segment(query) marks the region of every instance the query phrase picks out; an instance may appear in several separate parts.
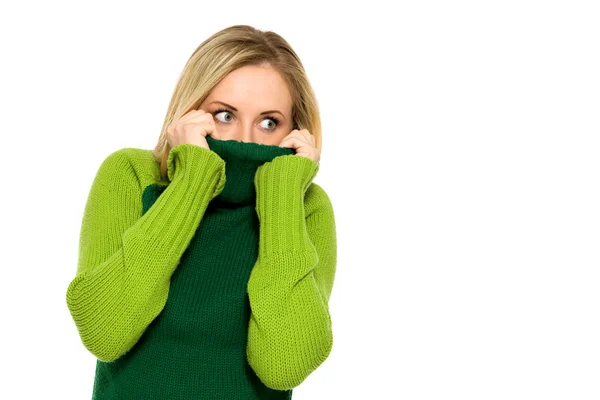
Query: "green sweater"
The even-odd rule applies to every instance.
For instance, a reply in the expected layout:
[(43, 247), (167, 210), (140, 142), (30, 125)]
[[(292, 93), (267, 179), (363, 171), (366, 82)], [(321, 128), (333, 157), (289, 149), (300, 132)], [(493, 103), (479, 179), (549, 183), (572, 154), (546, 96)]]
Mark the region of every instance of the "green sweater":
[(93, 182), (82, 221), (77, 272), (67, 289), (66, 302), (84, 345), (97, 359), (92, 399), (212, 399), (290, 399), (293, 391), (329, 356), (333, 343), (332, 326), (328, 305), (336, 268), (336, 232), (332, 205), (326, 192), (312, 181), (320, 167), (315, 161), (296, 155), (293, 149), (231, 140), (223, 141), (207, 137), (210, 150), (187, 143), (172, 148), (167, 161), (168, 180), (161, 180), (159, 167), (150, 150), (126, 148), (111, 153), (102, 163)]

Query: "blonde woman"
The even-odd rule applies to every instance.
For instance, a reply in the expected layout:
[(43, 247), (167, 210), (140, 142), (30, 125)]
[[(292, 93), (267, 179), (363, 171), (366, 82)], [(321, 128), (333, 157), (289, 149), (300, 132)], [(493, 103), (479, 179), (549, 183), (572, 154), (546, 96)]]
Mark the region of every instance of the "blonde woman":
[(103, 161), (92, 184), (82, 221), (77, 272), (67, 289), (66, 302), (84, 345), (97, 359), (93, 399), (291, 399), (292, 391), (325, 361), (333, 347), (332, 324), (328, 306), (336, 268), (336, 232), (332, 204), (324, 189), (312, 181), (320, 167), (321, 129), (317, 101), (298, 56), (280, 35), (238, 24), (213, 34), (194, 51), (177, 82), (155, 150), (126, 148), (113, 152)]

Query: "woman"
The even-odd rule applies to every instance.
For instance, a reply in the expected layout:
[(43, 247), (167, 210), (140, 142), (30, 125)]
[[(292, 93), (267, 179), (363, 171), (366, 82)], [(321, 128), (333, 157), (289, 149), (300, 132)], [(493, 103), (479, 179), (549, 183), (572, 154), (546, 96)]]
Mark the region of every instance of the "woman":
[(77, 273), (67, 290), (66, 301), (85, 347), (98, 358), (93, 391), (93, 399), (291, 399), (292, 391), (329, 356), (333, 344), (332, 327), (328, 306), (336, 268), (336, 232), (332, 205), (326, 192), (312, 181), (318, 171), (321, 139), (320, 120), (316, 99), (299, 58), (282, 37), (239, 24), (222, 30), (204, 41), (189, 59), (178, 82), (155, 150), (126, 148), (113, 152), (102, 162), (90, 190), (82, 222)]

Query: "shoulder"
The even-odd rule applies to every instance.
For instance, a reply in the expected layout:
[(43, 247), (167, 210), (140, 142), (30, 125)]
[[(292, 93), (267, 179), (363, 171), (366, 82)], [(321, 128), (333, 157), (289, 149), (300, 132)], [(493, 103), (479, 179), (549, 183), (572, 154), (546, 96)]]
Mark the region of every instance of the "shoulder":
[(135, 178), (139, 183), (141, 188), (160, 180), (160, 164), (155, 158), (151, 150), (128, 147), (116, 150), (109, 154), (103, 161), (99, 170), (98, 174), (105, 178), (122, 180)]

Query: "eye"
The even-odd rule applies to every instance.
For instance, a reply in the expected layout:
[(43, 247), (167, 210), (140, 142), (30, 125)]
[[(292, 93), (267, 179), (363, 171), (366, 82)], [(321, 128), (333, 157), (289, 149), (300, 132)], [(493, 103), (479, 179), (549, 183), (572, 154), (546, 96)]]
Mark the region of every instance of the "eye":
[(269, 130), (273, 130), (278, 126), (279, 122), (279, 121), (277, 118), (273, 117), (268, 117), (263, 120), (263, 122), (267, 121), (267, 122), (271, 121), (271, 122), (270, 126), (262, 126), (266, 129)]
[[(215, 117), (219, 114), (223, 113), (228, 114), (230, 114), (230, 111), (223, 109), (218, 109), (220, 110), (216, 110), (214, 114), (215, 116)], [(230, 119), (228, 120), (222, 121), (225, 122), (229, 122), (232, 120)]]
[[(231, 111), (227, 109), (216, 109), (213, 113), (218, 123), (228, 123), (232, 121)], [(276, 129), (280, 122), (279, 118), (273, 117), (267, 117), (260, 122), (263, 123), (266, 121), (271, 123), (267, 124), (267, 126), (263, 125), (261, 126), (268, 131), (272, 131)], [(224, 115), (224, 120), (218, 117), (219, 113)]]

